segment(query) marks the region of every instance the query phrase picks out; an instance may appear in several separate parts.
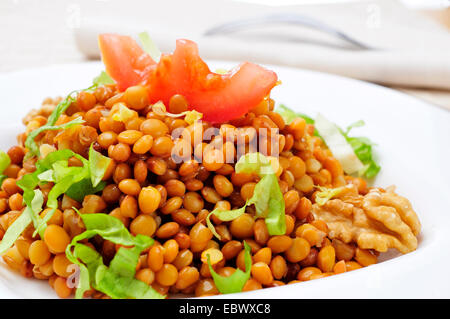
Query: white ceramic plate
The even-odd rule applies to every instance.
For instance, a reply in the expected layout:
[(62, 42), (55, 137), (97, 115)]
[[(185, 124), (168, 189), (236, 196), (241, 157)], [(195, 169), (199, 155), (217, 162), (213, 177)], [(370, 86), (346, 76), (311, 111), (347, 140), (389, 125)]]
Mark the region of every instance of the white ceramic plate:
[[(395, 254), (385, 254), (381, 263), (360, 270), (309, 282), (225, 296), (242, 298), (450, 298), (450, 273), (446, 268), (450, 263), (450, 251), (447, 237), (450, 233), (449, 198), (450, 193), (448, 160), (450, 156), (450, 113), (400, 93), (371, 84), (326, 74), (273, 66), (283, 84), (274, 89), (273, 96), (277, 102), (282, 103), (298, 111), (314, 116), (319, 112), (342, 127), (362, 118), (366, 123), (366, 127), (355, 129), (354, 134), (369, 137), (379, 145), (377, 149), (383, 169), (374, 183), (380, 186), (397, 185), (398, 193), (409, 198), (418, 214), (423, 226), (418, 249), (409, 254), (392, 258)], [(45, 97), (63, 95), (73, 90), (88, 87), (93, 79), (103, 68), (99, 62), (86, 64), (55, 66), (0, 75), (0, 149), (7, 150), (15, 141), (16, 135), (24, 129), (20, 121), (31, 108), (37, 108)], [(8, 269), (1, 260), (0, 269), (0, 298), (54, 298), (55, 294), (46, 281), (26, 279)], [(232, 67), (229, 63), (212, 62), (212, 67)]]

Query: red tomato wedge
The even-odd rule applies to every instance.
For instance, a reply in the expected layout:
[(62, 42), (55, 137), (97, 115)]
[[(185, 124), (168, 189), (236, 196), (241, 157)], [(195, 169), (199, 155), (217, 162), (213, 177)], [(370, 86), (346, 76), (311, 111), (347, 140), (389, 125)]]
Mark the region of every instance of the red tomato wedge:
[(255, 64), (246, 62), (226, 74), (212, 73), (206, 63), (200, 58), (197, 45), (190, 40), (177, 40), (175, 52), (171, 55), (163, 55), (157, 67), (156, 71), (151, 73), (148, 80), (150, 101), (155, 102), (161, 99), (167, 106), (171, 96), (175, 94), (182, 94), (188, 102), (191, 108), (203, 113), (203, 119), (215, 123), (225, 122), (240, 117), (256, 106), (271, 90), (276, 85), (277, 77), (275, 73)]
[(106, 68), (106, 72), (115, 80), (118, 86), (119, 90), (123, 91), (129, 87), (142, 83), (148, 77), (151, 70), (157, 64), (140, 46), (132, 37), (113, 34), (101, 34), (98, 38), (98, 42), (102, 57), (103, 62)]
[[(129, 86), (141, 83), (147, 85), (149, 93), (149, 100), (153, 103), (161, 100), (167, 107), (171, 97), (175, 94), (183, 94), (191, 108), (203, 113), (203, 119), (213, 123), (221, 123), (238, 118), (253, 108), (268, 95), (277, 82), (277, 75), (273, 72), (253, 63), (245, 62), (224, 75), (212, 72), (204, 61), (200, 58), (197, 45), (191, 41), (182, 39), (176, 41), (176, 48), (173, 54), (163, 54), (156, 66), (152, 59), (145, 58), (144, 52), (135, 48), (139, 45), (131, 38), (123, 40), (124, 36), (106, 35), (109, 41), (99, 40), (102, 56), (108, 73), (119, 85), (119, 90), (124, 90)], [(111, 40), (114, 36), (121, 40)], [(115, 48), (109, 48), (112, 44)], [(128, 60), (132, 62), (124, 61), (120, 59)], [(145, 67), (144, 62), (148, 63)]]

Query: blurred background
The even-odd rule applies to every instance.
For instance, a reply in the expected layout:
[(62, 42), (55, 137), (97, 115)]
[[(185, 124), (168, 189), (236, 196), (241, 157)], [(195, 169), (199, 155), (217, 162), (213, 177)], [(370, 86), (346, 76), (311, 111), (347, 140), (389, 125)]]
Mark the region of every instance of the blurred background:
[(440, 107), (450, 110), (450, 0), (244, 0), (192, 0), (188, 1), (170, 0), (160, 1), (126, 0), (0, 0), (0, 72), (8, 72), (16, 70), (53, 64), (74, 63), (99, 59), (96, 37), (99, 32), (117, 32), (134, 35), (147, 30), (162, 52), (173, 50), (177, 38), (190, 38), (198, 43), (202, 57), (208, 58), (284, 65), (332, 73), (381, 84), (416, 96)]

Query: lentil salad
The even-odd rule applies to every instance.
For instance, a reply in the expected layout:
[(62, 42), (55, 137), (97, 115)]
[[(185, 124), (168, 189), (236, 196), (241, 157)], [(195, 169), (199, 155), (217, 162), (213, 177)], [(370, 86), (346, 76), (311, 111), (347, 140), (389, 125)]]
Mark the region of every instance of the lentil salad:
[[(182, 89), (166, 101), (158, 96), (157, 102), (148, 87), (160, 87), (164, 81), (141, 81), (124, 88), (121, 79), (106, 64), (106, 69), (113, 80), (104, 72), (89, 89), (73, 93), (63, 100), (47, 99), (40, 110), (32, 112), (24, 119), (26, 131), (18, 136), (18, 143), (5, 154), (0, 210), (4, 206), (1, 217), (3, 261), (24, 276), (47, 280), (60, 297), (68, 297), (76, 292), (76, 297), (110, 298), (159, 298), (177, 293), (202, 296), (272, 287), (326, 277), (376, 263), (378, 254), (391, 247), (406, 253), (415, 249), (414, 239), (421, 228), (413, 209), (398, 208), (406, 201), (391, 190), (369, 187), (364, 179), (347, 173), (324, 129), (318, 131), (314, 121), (285, 109), (275, 110), (275, 102), (262, 91), (259, 102), (246, 107), (241, 115), (227, 120), (216, 119), (212, 111), (204, 107), (199, 112), (191, 100), (202, 101), (204, 97)], [(386, 206), (400, 217), (397, 225), (393, 225), (380, 218)], [(366, 164), (354, 143), (349, 143), (362, 164)], [(397, 231), (401, 222), (409, 231)], [(341, 131), (342, 136), (349, 140), (348, 132)]]

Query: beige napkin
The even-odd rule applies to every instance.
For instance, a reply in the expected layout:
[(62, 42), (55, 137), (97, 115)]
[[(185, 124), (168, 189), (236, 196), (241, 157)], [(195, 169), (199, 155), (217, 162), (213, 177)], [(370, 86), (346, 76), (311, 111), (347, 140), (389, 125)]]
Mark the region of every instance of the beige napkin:
[[(198, 0), (182, 1), (168, 0), (153, 2), (136, 1), (132, 0), (125, 5), (114, 2), (98, 2), (85, 13), (80, 27), (75, 30), (75, 39), (80, 50), (89, 57), (96, 59), (99, 55), (96, 37), (100, 32), (114, 32), (134, 35), (144, 30), (148, 31), (161, 50), (165, 53), (174, 49), (176, 38), (190, 38), (199, 44), (201, 56), (206, 58), (242, 61), (246, 60), (260, 63), (285, 65), (333, 73), (387, 85), (411, 87), (450, 89), (450, 32), (428, 19), (392, 0), (363, 1), (335, 4), (285, 6), (277, 7), (266, 6), (222, 0)], [(373, 50), (357, 50), (352, 46), (329, 35), (303, 27), (280, 25), (268, 25), (221, 36), (208, 37), (203, 35), (206, 29), (222, 23), (237, 19), (259, 17), (264, 15), (284, 12), (305, 15), (319, 20), (342, 31), (364, 43), (377, 49)]]

